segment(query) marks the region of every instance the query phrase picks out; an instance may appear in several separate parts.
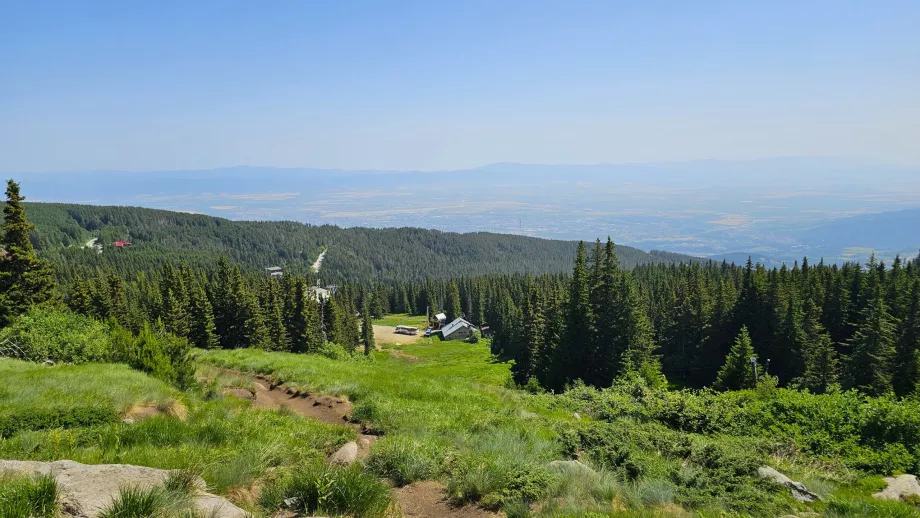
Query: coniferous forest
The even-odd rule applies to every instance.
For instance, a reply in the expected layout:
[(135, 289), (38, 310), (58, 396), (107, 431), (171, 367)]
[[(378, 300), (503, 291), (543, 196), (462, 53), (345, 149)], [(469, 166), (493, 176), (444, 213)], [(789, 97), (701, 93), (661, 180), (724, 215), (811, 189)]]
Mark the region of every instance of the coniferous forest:
[[(878, 476), (917, 471), (920, 460), (920, 257), (838, 265), (809, 260), (775, 269), (657, 255), (655, 260), (623, 261), (614, 242), (574, 243), (566, 272), (521, 271), (463, 275), (401, 275), (343, 280), (330, 292), (319, 290), (315, 273), (290, 267), (281, 278), (263, 272), (258, 248), (237, 256), (226, 253), (226, 238), (204, 239), (230, 222), (191, 218), (213, 228), (187, 232), (182, 239), (202, 243), (199, 255), (181, 253), (183, 246), (106, 251), (48, 243), (49, 232), (33, 227), (22, 196), (16, 183), (9, 181), (0, 237), (0, 352), (9, 376), (34, 376), (0, 393), (0, 455), (10, 458), (45, 459), (71, 458), (197, 469), (222, 491), (265, 483), (276, 496), (248, 504), (271, 516), (299, 486), (330, 500), (349, 480), (377, 494), (365, 509), (351, 499), (340, 508), (361, 516), (389, 516), (390, 492), (380, 477), (400, 485), (443, 478), (450, 501), (525, 517), (543, 505), (547, 516), (579, 516), (649, 510), (682, 517), (684, 510), (745, 516), (771, 516), (804, 509), (831, 510), (830, 516), (913, 516), (912, 501), (876, 503), (870, 495), (886, 485)], [(383, 435), (364, 466), (350, 471), (316, 463), (357, 432), (342, 425), (293, 420), (290, 412), (265, 414), (221, 398), (249, 387), (254, 375), (355, 399), (354, 417), (365, 430)], [(160, 416), (134, 425), (108, 406), (76, 400), (38, 402), (19, 392), (35, 383), (55, 383), (96, 394), (106, 378), (121, 398), (136, 371), (149, 375), (130, 383), (162, 383), (161, 392), (178, 390), (196, 407), (189, 418)], [(435, 314), (471, 320), (488, 340), (484, 343), (444, 342), (431, 337), (403, 346), (378, 343), (373, 320)], [(816, 482), (826, 500), (794, 501), (786, 486), (766, 483), (758, 474), (763, 465), (777, 465)], [(308, 463), (293, 444), (264, 457), (266, 442), (301, 441), (304, 426), (333, 427), (317, 433)], [(430, 234), (432, 252), (463, 237)], [(470, 246), (507, 252), (507, 243), (486, 244), (491, 237)], [(225, 469), (219, 457), (227, 456), (244, 469)], [(144, 456), (159, 451), (179, 452), (181, 458)], [(534, 248), (528, 259), (536, 266), (542, 253)], [(304, 507), (311, 514), (322, 507), (318, 501)], [(334, 246), (317, 241), (313, 251)]]

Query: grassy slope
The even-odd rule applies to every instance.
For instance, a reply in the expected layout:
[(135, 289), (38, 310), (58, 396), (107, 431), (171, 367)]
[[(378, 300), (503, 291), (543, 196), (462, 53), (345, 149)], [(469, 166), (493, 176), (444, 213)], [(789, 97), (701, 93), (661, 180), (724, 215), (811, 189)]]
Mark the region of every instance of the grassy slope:
[[(377, 352), (373, 362), (339, 362), (319, 357), (246, 350), (204, 352), (199, 360), (224, 367), (267, 375), (303, 391), (341, 393), (355, 402), (355, 417), (385, 434), (374, 450), (370, 465), (380, 473), (404, 483), (427, 478), (445, 479), (453, 497), (461, 501), (477, 501), (484, 506), (502, 506), (512, 515), (518, 507), (515, 499), (527, 494), (528, 483), (546, 487), (539, 508), (545, 516), (580, 516), (590, 512), (652, 515), (684, 513), (672, 503), (681, 492), (666, 473), (680, 472), (691, 478), (679, 483), (708, 484), (732, 481), (718, 489), (704, 485), (684, 493), (703, 498), (693, 505), (698, 516), (755, 516), (778, 515), (809, 508), (795, 504), (783, 489), (758, 481), (753, 474), (759, 462), (780, 462), (749, 450), (744, 440), (679, 433), (626, 420), (596, 424), (622, 436), (624, 441), (654, 442), (656, 433), (659, 439), (689, 445), (692, 459), (651, 446), (635, 458), (645, 475), (626, 481), (620, 472), (598, 469), (596, 475), (545, 469), (548, 461), (563, 458), (566, 430), (593, 430), (591, 420), (574, 421), (570, 406), (549, 395), (533, 395), (505, 388), (510, 365), (493, 361), (486, 346), (423, 339), (417, 344), (386, 347), (399, 353)], [(851, 478), (847, 480), (829, 480), (820, 464), (801, 459), (799, 464), (784, 462), (777, 465), (811, 484), (831, 502), (811, 507), (830, 516), (915, 516), (917, 510), (898, 502), (876, 502), (868, 496), (879, 488), (875, 479)], [(731, 474), (743, 464), (745, 474)], [(740, 464), (733, 466), (737, 452)], [(646, 446), (635, 446), (634, 454)]]
[[(49, 367), (12, 360), (0, 360), (0, 414), (11, 412), (15, 422), (23, 422), (23, 416), (54, 410), (78, 413), (88, 404), (109, 408), (112, 419), (73, 421), (48, 429), (18, 430), (10, 437), (0, 439), (0, 459), (70, 460), (86, 463), (124, 463), (168, 469), (190, 468), (202, 475), (212, 489), (224, 493), (235, 487), (246, 487), (274, 466), (292, 466), (319, 461), (356, 435), (351, 428), (307, 420), (285, 411), (253, 410), (245, 403), (210, 392), (181, 394), (159, 381), (121, 365), (99, 364)], [(133, 424), (121, 423), (116, 413), (139, 404), (162, 402), (178, 396), (190, 407), (189, 416), (161, 415), (141, 420)]]

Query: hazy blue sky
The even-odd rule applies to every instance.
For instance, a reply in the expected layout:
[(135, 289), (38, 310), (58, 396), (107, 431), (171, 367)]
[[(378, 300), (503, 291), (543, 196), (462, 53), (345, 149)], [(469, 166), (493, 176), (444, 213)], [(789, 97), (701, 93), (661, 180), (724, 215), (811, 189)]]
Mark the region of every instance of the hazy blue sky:
[(244, 164), (346, 168), (437, 169), (468, 167), (492, 162), (589, 163), (803, 155), (857, 156), (914, 164), (920, 161), (920, 1), (574, 1), (544, 2), (529, 0), (375, 2), (369, 1), (70, 1), (0, 1), (0, 171), (203, 168)]

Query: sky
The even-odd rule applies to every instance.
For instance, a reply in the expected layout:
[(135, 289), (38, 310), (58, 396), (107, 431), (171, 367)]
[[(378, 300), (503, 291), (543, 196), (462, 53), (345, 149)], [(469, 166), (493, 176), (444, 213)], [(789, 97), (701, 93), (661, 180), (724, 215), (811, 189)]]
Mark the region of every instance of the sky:
[(359, 169), (448, 170), (499, 162), (586, 164), (815, 155), (868, 158), (893, 163), (920, 165), (920, 3), (915, 0), (846, 1), (562, 1), (472, 0), (391, 2), (375, 1), (158, 1), (154, 2), (6, 0), (0, 3), (0, 172), (193, 169), (246, 165)]

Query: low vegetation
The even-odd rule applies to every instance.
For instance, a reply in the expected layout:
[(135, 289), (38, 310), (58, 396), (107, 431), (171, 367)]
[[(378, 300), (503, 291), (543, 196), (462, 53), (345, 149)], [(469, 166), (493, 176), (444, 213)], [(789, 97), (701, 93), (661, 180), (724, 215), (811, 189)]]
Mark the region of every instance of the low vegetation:
[(51, 476), (34, 477), (17, 477), (0, 473), (0, 515), (4, 518), (55, 518), (57, 514), (58, 486)]

